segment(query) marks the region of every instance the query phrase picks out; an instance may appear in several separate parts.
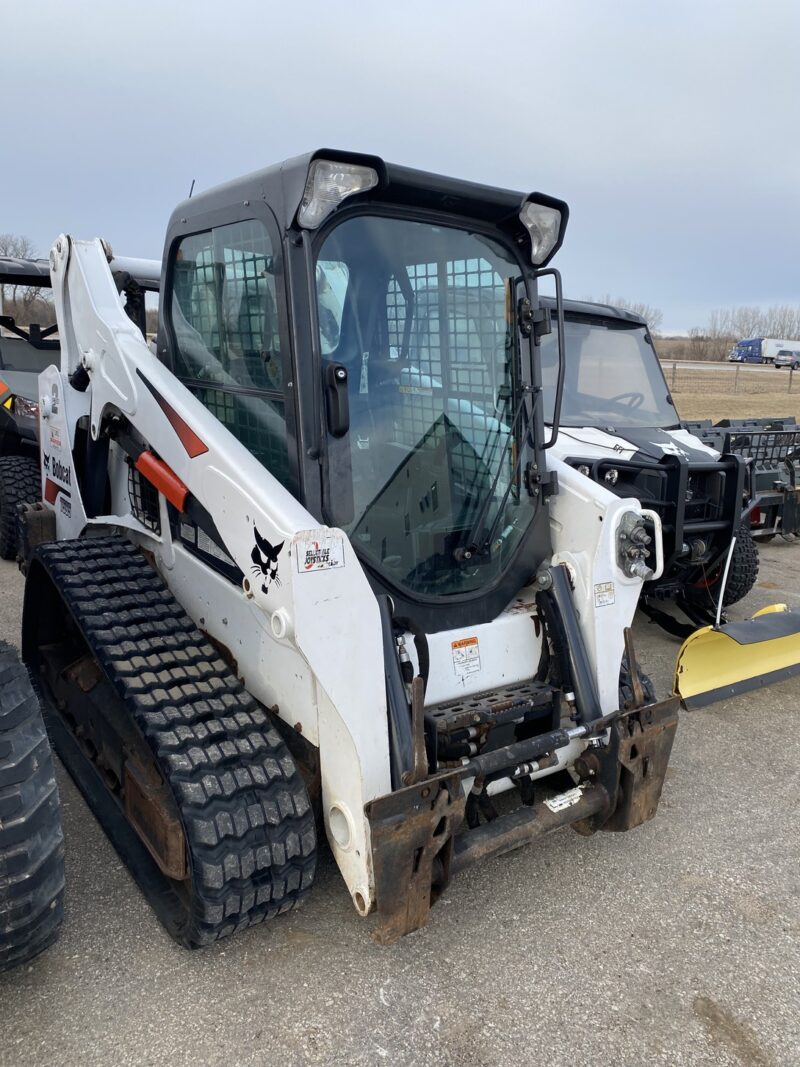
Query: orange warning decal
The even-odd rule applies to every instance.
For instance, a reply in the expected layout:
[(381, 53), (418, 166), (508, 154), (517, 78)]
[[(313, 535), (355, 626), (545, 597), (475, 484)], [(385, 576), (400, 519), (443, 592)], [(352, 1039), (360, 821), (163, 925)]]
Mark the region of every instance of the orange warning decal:
[(208, 447), (196, 433), (137, 368), (137, 373), (157, 402), (166, 416), (190, 458), (194, 458), (208, 451)]

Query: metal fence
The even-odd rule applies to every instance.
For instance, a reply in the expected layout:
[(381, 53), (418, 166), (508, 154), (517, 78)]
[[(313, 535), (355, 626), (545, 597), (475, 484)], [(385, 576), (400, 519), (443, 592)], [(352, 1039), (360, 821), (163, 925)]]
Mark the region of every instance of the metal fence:
[[(748, 366), (743, 364), (701, 365), (670, 361), (661, 364), (670, 389), (673, 393), (709, 393), (727, 395), (744, 394), (767, 394), (800, 392), (800, 371), (766, 366)], [(798, 382), (793, 381), (797, 372)]]

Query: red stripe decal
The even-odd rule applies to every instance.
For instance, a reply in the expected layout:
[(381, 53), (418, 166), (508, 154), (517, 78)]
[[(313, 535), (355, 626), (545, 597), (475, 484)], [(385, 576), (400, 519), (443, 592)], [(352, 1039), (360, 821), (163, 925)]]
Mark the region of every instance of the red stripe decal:
[(49, 504), (54, 505), (59, 492), (61, 491), (61, 487), (55, 482), (48, 478), (45, 482), (44, 500)]
[(144, 376), (137, 368), (137, 373), (154, 397), (169, 421), (190, 458), (194, 458), (208, 451), (208, 447), (169, 403)]

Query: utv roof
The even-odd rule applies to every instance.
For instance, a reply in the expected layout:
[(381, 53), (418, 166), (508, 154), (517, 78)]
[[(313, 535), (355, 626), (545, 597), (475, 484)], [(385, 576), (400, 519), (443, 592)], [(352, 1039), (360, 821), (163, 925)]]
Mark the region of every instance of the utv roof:
[[(564, 303), (564, 310), (566, 315), (580, 315), (589, 317), (613, 319), (627, 321), (646, 326), (647, 322), (643, 317), (634, 312), (613, 305), (584, 301), (567, 300)], [(556, 305), (555, 298), (544, 296), (540, 299), (544, 306), (554, 310)]]
[[(0, 256), (0, 284), (47, 288), (52, 287), (48, 259), (28, 259)], [(123, 257), (114, 257), (110, 264), (112, 271), (123, 271), (129, 273), (144, 290), (156, 292), (159, 290), (161, 266), (160, 261)]]
[(178, 205), (170, 219), (170, 231), (177, 225), (186, 226), (196, 216), (207, 214), (236, 202), (265, 200), (275, 212), (281, 225), (288, 230), (292, 225), (303, 195), (311, 161), (319, 158), (372, 167), (378, 172), (378, 186), (362, 198), (430, 208), (480, 219), (495, 224), (508, 222), (525, 233), (518, 219), (519, 210), (529, 194), (480, 184), (389, 163), (376, 156), (327, 148), (323, 148), (282, 162), (202, 192)]

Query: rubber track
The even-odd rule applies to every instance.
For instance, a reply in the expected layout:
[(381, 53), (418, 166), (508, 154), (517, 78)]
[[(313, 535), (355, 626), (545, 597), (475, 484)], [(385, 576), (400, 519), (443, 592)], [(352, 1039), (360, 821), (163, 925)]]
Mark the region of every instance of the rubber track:
[(18, 506), (23, 503), (34, 503), (41, 498), (41, 480), (38, 460), (32, 456), (0, 456), (0, 559), (15, 559), (19, 540), (19, 525)]
[[(41, 546), (35, 553), (49, 574), (92, 651), (148, 745), (172, 793), (184, 828), (191, 868), (190, 891), (186, 898), (159, 872), (142, 847), (131, 842), (136, 833), (121, 818), (117, 799), (97, 789), (97, 778), (86, 788), (86, 773), (74, 774), (101, 822), (172, 936), (189, 948), (205, 945), (292, 908), (309, 892), (316, 868), (316, 831), (309, 798), (295, 762), (261, 706), (245, 690), (137, 549), (124, 539), (115, 537), (62, 542)], [(65, 744), (67, 766), (76, 764), (76, 745)]]
[(64, 846), (59, 800), (52, 757), (39, 705), (25, 668), (14, 649), (0, 641), (0, 972), (28, 962), (56, 940), (63, 918), (64, 868)]

